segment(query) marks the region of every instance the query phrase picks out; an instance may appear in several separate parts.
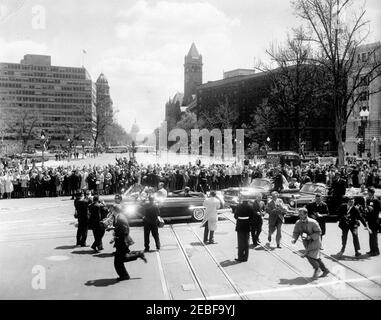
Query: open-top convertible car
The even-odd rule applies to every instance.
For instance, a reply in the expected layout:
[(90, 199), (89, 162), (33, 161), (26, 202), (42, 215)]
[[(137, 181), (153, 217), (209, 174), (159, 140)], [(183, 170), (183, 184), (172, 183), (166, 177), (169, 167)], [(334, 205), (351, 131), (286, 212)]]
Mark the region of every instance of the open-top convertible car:
[[(159, 208), (161, 217), (166, 220), (185, 218), (190, 218), (196, 221), (202, 221), (205, 215), (205, 207), (202, 205), (206, 197), (203, 193), (195, 192), (191, 192), (187, 195), (181, 190), (178, 191), (170, 192), (166, 198), (162, 197), (157, 197), (156, 202)], [(125, 211), (131, 220), (140, 219), (141, 217), (141, 208), (148, 200), (149, 195), (152, 194), (152, 190), (145, 188), (140, 185), (134, 185), (122, 194), (122, 205)], [(217, 213), (231, 213), (232, 209), (227, 205), (225, 203), (221, 196), (217, 196), (221, 203), (221, 206)], [(100, 198), (108, 205), (112, 205), (114, 202), (114, 196), (105, 196)]]

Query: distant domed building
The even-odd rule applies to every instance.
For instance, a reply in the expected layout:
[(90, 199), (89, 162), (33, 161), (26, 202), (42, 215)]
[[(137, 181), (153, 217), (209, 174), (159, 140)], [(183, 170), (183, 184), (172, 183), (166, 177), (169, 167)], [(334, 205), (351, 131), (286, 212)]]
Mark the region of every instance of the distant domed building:
[(135, 121), (131, 128), (130, 133), (131, 138), (136, 144), (137, 134), (139, 133), (140, 129), (136, 122), (136, 118)]

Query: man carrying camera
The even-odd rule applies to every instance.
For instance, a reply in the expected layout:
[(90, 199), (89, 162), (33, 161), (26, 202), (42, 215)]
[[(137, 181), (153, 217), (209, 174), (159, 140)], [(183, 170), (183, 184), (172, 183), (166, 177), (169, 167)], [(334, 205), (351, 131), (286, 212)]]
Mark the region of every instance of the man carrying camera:
[(305, 252), (301, 257), (306, 257), (314, 269), (313, 277), (314, 279), (318, 278), (320, 268), (323, 272), (320, 277), (325, 277), (328, 275), (329, 271), (325, 266), (320, 257), (321, 237), (321, 230), (319, 225), (317, 221), (313, 219), (308, 217), (308, 210), (305, 208), (300, 208), (299, 211), (299, 219), (294, 226), (293, 237), (292, 243), (295, 244), (300, 235), (302, 238), (303, 244), (305, 248)]

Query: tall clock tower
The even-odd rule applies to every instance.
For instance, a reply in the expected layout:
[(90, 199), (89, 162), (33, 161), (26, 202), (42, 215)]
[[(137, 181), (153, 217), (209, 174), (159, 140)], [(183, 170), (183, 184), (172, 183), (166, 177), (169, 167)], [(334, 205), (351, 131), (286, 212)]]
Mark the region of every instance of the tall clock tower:
[(194, 43), (192, 43), (191, 47), (188, 53), (185, 57), (184, 70), (184, 92), (183, 105), (187, 105), (193, 101), (192, 95), (196, 95), (196, 87), (202, 84), (202, 55), (200, 55)]

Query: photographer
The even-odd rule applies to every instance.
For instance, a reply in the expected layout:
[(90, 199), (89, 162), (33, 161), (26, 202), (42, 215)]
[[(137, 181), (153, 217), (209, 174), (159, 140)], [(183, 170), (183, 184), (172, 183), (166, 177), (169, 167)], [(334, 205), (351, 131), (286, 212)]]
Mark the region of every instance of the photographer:
[(300, 208), (299, 211), (299, 219), (294, 226), (292, 243), (295, 244), (300, 235), (302, 238), (303, 244), (305, 248), (305, 252), (301, 257), (306, 257), (314, 269), (313, 277), (314, 279), (318, 278), (319, 270), (320, 268), (323, 272), (320, 277), (325, 277), (328, 275), (329, 271), (325, 266), (320, 257), (321, 237), (321, 230), (319, 225), (316, 220), (312, 219), (308, 217), (308, 212), (306, 208)]

